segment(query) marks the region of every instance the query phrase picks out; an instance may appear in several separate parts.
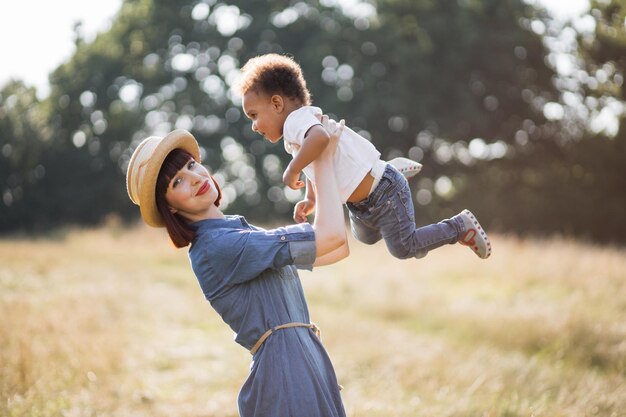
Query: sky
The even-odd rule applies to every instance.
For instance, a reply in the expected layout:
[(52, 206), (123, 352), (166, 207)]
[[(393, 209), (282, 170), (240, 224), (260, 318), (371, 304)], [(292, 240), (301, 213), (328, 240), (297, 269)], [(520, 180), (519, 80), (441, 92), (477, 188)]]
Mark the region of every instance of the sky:
[[(37, 88), (39, 97), (43, 99), (48, 93), (48, 76), (56, 67), (70, 58), (74, 50), (74, 38), (73, 27), (75, 22), (82, 21), (84, 38), (88, 40), (93, 39), (98, 32), (106, 31), (122, 3), (122, 0), (20, 0), (18, 1), (4, 1), (0, 8), (0, 88), (12, 78), (20, 79)], [(564, 18), (577, 15), (588, 7), (588, 0), (524, 0), (528, 3), (536, 3), (544, 4), (557, 16)]]
[(107, 30), (112, 19), (122, 5), (122, 0), (21, 0), (17, 1), (3, 1), (0, 7), (0, 88), (13, 78), (22, 79), (26, 84), (36, 86), (40, 97), (48, 94), (48, 74), (62, 63), (69, 59), (74, 51), (74, 24), (78, 21), (82, 21), (84, 38), (88, 40), (93, 39), (98, 32)]

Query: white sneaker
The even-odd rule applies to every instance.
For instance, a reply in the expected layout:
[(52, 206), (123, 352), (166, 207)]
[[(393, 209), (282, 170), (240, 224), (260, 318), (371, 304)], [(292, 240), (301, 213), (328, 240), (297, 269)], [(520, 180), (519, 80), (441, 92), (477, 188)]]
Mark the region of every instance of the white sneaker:
[(408, 179), (416, 175), (420, 172), (422, 168), (422, 164), (419, 163), (407, 158), (401, 157), (397, 157), (387, 162), (392, 165), (401, 173)]
[(491, 244), (487, 235), (478, 222), (475, 216), (467, 209), (462, 211), (459, 215), (464, 223), (466, 231), (459, 239), (459, 243), (472, 249), (476, 255), (482, 259), (487, 259), (492, 253)]

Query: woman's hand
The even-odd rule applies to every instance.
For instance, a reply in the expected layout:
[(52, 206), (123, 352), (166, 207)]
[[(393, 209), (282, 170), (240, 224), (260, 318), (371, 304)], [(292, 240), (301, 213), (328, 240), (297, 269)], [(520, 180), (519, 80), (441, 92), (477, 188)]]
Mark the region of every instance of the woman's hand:
[(326, 115), (322, 115), (320, 120), (322, 125), (330, 136), (330, 140), (328, 145), (324, 151), (332, 155), (335, 151), (340, 137), (343, 132), (345, 125), (344, 119), (341, 119), (340, 122), (336, 122), (335, 120), (331, 119)]

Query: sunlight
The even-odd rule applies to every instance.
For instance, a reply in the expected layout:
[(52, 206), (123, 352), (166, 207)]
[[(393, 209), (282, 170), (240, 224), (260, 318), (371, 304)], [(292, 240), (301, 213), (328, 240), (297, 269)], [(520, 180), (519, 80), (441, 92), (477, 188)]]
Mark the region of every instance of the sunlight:
[[(40, 99), (49, 95), (48, 74), (72, 55), (75, 49), (74, 23), (83, 22), (79, 32), (87, 42), (93, 40), (97, 33), (107, 30), (110, 26), (111, 20), (120, 8), (122, 0), (103, 1), (62, 0), (54, 2), (43, 1), (31, 2), (7, 2), (3, 4), (0, 16), (0, 39), (4, 39), (0, 46), (0, 52), (5, 59), (0, 67), (0, 86), (12, 78), (21, 79), (37, 88), (37, 94)], [(37, 45), (36, 53), (30, 53), (25, 50), (25, 45)], [(14, 42), (18, 38), (20, 42)]]

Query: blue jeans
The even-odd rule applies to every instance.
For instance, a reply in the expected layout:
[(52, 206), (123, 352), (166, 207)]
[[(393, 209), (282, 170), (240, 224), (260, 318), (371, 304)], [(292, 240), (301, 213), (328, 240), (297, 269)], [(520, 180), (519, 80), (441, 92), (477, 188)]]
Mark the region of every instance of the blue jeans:
[(466, 227), (458, 216), (422, 227), (416, 227), (411, 192), (406, 178), (391, 165), (387, 164), (385, 171), (379, 183), (370, 195), (364, 200), (357, 203), (347, 203), (351, 225), (352, 232), (356, 239), (367, 244), (373, 244), (383, 238), (391, 255), (397, 258), (404, 259), (412, 257), (422, 258), (431, 250), (447, 244), (456, 243)]

